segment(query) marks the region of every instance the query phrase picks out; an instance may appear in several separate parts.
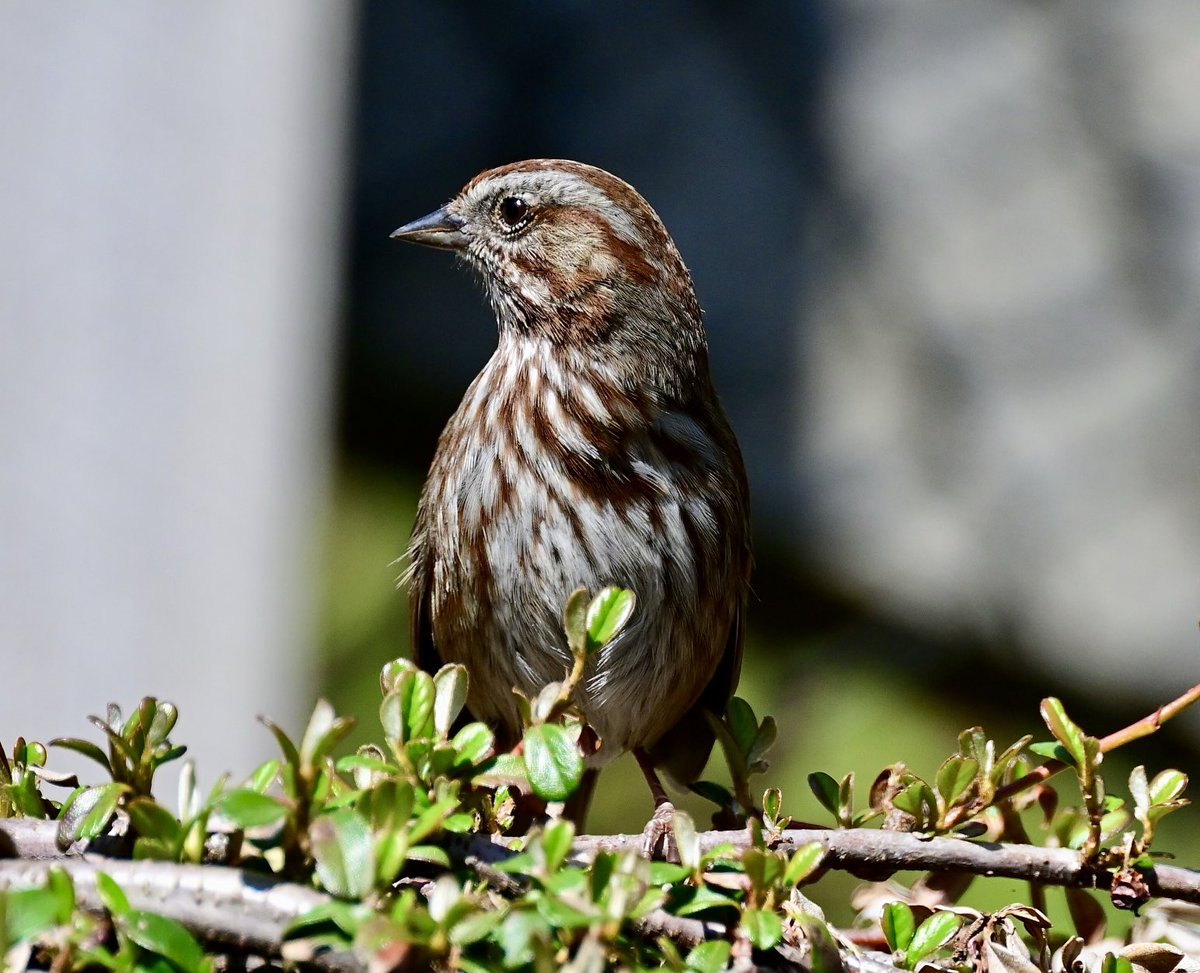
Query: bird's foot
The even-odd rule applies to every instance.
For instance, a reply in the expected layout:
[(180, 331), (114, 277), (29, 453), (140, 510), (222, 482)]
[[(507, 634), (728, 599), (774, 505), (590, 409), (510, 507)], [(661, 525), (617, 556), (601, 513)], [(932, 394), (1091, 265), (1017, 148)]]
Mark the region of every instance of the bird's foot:
[(671, 801), (664, 801), (656, 806), (655, 810), (642, 832), (642, 856), (652, 859), (657, 858), (675, 863), (679, 862), (678, 848), (675, 838), (673, 823), (675, 809)]

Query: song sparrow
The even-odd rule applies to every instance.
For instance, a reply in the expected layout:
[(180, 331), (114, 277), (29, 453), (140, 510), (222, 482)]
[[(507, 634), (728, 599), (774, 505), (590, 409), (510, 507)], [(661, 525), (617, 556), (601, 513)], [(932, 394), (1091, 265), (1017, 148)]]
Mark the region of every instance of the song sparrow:
[(662, 818), (671, 809), (653, 768), (660, 767), (681, 786), (697, 779), (714, 742), (702, 710), (722, 714), (738, 678), (750, 563), (747, 485), (740, 451), (711, 384), (706, 339), (691, 278), (659, 217), (632, 187), (604, 170), (566, 160), (530, 160), (482, 172), (444, 207), (395, 231), (395, 238), (455, 251), (479, 272), (500, 326), (498, 349), (471, 385), (441, 436), (422, 495), (408, 555), (413, 640), (420, 665), (433, 670), (444, 660), (464, 663), (470, 671), (469, 709), (510, 745), (521, 728), (513, 688), (531, 695), (571, 665), (561, 622), (563, 604), (573, 589), (619, 585), (635, 590), (638, 605), (628, 627), (590, 662), (579, 704), (603, 745), (588, 764), (594, 768), (627, 750), (636, 753)]

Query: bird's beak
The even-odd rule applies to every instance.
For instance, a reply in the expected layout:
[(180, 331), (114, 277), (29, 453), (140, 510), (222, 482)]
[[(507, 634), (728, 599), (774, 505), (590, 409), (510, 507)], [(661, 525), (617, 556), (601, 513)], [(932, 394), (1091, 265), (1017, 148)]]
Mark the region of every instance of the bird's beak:
[(425, 216), (403, 225), (391, 234), (391, 239), (397, 239), (442, 249), (461, 250), (466, 248), (469, 238), (461, 231), (466, 222), (463, 218), (449, 211), (447, 207), (443, 207)]

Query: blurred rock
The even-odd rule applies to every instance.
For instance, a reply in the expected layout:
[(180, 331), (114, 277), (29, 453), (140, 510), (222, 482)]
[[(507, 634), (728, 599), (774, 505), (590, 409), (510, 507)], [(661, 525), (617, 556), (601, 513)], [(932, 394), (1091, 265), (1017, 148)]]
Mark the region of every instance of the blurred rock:
[(1021, 645), (1038, 664), (1114, 696), (1165, 695), (1193, 684), (1200, 590), (1200, 235), (1200, 9), (1192, 4), (889, 3), (835, 2), (840, 43), (829, 85), (834, 185), (814, 247), (814, 285), (799, 334), (804, 372), (797, 463), (810, 506), (797, 512), (818, 538), (815, 556), (882, 612), (952, 635), (958, 631)]

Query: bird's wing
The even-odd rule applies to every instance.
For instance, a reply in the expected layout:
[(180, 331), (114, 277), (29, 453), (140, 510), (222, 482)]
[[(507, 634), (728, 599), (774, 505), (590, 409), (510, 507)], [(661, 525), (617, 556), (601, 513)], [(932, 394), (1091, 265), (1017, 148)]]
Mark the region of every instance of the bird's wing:
[(413, 660), (419, 668), (431, 674), (436, 673), (442, 663), (433, 640), (431, 604), (432, 578), (422, 539), (424, 534), (419, 510), (407, 555), (408, 565), (401, 583), (408, 589), (410, 638)]
[(739, 604), (736, 608), (726, 642), (726, 647), (716, 672), (691, 709), (649, 751), (652, 762), (663, 769), (676, 784), (685, 788), (699, 778), (710, 755), (715, 738), (706, 713), (720, 720), (736, 687), (740, 673), (743, 651), (743, 624), (744, 604)]

